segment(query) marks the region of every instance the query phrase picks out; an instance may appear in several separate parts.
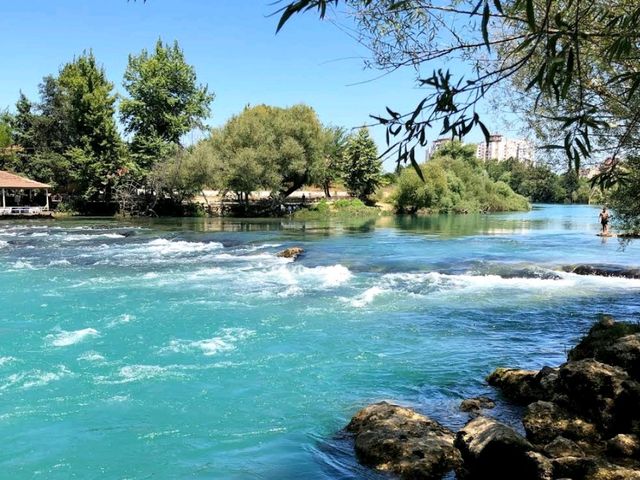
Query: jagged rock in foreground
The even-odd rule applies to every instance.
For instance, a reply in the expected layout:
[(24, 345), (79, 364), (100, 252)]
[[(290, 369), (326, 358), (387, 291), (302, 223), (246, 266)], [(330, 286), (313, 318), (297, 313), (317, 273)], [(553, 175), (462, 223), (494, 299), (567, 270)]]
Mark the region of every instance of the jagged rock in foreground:
[(567, 265), (562, 267), (562, 270), (580, 275), (592, 275), (612, 277), (621, 277), (635, 279), (640, 278), (640, 269), (636, 268), (630, 268), (618, 265), (598, 264), (582, 264), (580, 265)]
[(347, 427), (347, 431), (354, 433), (356, 454), (362, 463), (380, 470), (394, 473), (405, 479), (439, 479), (449, 472), (460, 468), (461, 462), (460, 452), (454, 447), (454, 433), (433, 420), (410, 409), (383, 402), (368, 406), (357, 413)]
[(295, 260), (301, 255), (304, 253), (304, 249), (300, 247), (290, 247), (276, 254), (277, 257), (290, 258), (294, 259)]
[(640, 362), (640, 325), (615, 322), (606, 316), (570, 351), (568, 361), (556, 369), (545, 368), (538, 373), (513, 369), (498, 369), (487, 378), (490, 383), (503, 391), (505, 397), (528, 403), (523, 419), (528, 440), (552, 462), (554, 479), (569, 478), (576, 480), (640, 480), (640, 443), (638, 439), (640, 432), (640, 382), (636, 381)]
[(470, 421), (457, 433), (455, 445), (460, 450), (464, 463), (464, 471), (462, 478), (477, 479), (511, 479), (516, 478), (524, 480), (530, 479), (551, 478), (551, 465), (549, 461), (535, 454), (533, 445), (510, 427), (490, 418), (481, 416)]

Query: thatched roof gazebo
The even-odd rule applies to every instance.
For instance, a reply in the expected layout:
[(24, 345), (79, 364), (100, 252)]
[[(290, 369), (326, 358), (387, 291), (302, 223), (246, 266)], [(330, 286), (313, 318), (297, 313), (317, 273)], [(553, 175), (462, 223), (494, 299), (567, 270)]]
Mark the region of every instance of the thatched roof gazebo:
[[(2, 199), (2, 206), (0, 209), (0, 215), (36, 215), (49, 210), (49, 195), (48, 191), (51, 186), (47, 184), (42, 183), (4, 171), (0, 170), (0, 188)], [(45, 190), (45, 206), (13, 206), (7, 207), (6, 194), (7, 190), (29, 191), (38, 190)]]

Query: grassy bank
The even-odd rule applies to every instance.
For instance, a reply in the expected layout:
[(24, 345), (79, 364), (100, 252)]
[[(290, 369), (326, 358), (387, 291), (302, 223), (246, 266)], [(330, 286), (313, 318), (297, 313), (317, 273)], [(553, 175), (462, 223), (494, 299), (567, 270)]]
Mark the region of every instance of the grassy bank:
[(319, 202), (309, 206), (309, 207), (296, 212), (293, 217), (297, 220), (314, 220), (332, 218), (346, 219), (355, 218), (373, 217), (378, 216), (382, 213), (382, 210), (376, 207), (372, 207), (365, 205), (360, 199), (344, 199), (329, 201), (324, 199)]

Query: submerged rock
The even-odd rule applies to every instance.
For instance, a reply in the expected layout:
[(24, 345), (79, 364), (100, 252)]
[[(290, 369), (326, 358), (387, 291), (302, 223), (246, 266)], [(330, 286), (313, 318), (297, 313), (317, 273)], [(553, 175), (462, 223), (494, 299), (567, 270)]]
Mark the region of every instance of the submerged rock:
[(490, 409), (494, 408), (496, 404), (491, 398), (485, 396), (482, 396), (463, 400), (460, 405), (460, 410), (464, 412), (478, 412), (483, 409)]
[(464, 469), (463, 478), (482, 479), (507, 479), (538, 480), (542, 477), (538, 474), (545, 468), (540, 465), (542, 460), (529, 454), (535, 449), (527, 440), (510, 427), (490, 418), (481, 416), (467, 423), (457, 434), (455, 444), (460, 451), (464, 462)]
[(391, 472), (408, 479), (439, 479), (452, 470), (460, 468), (461, 462), (460, 452), (454, 447), (454, 433), (433, 420), (412, 410), (385, 402), (381, 402), (368, 406), (357, 413), (345, 429), (354, 434), (356, 454), (362, 463), (380, 470)]
[(581, 275), (593, 275), (611, 277), (620, 277), (636, 279), (640, 278), (640, 269), (636, 268), (630, 268), (618, 265), (600, 264), (582, 264), (580, 265), (569, 265), (562, 268), (565, 271)]
[(277, 257), (289, 258), (293, 258), (295, 260), (301, 255), (304, 253), (304, 249), (300, 247), (292, 247), (284, 250), (276, 254)]

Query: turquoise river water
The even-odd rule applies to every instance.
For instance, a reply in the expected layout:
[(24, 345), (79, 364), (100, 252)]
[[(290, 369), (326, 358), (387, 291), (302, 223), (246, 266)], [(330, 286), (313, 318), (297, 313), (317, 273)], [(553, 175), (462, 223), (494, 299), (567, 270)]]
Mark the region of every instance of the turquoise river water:
[[(390, 217), (351, 223), (299, 223), (287, 220), (178, 219), (129, 222), (107, 219), (0, 221), (0, 478), (15, 479), (192, 479), (342, 479), (383, 478), (356, 463), (349, 438), (339, 432), (358, 408), (386, 398), (413, 406), (455, 429), (468, 419), (456, 409), (465, 396), (493, 393), (482, 380), (496, 366), (538, 367), (561, 363), (567, 350), (602, 312), (636, 321), (640, 316), (640, 280), (583, 276), (558, 271), (562, 265), (586, 262), (640, 265), (640, 242), (625, 244), (597, 237), (597, 209), (583, 206), (539, 206), (527, 213), (476, 216)], [(274, 256), (280, 249), (299, 244), (307, 253), (296, 262)], [(504, 406), (496, 411), (507, 421), (517, 413)]]

